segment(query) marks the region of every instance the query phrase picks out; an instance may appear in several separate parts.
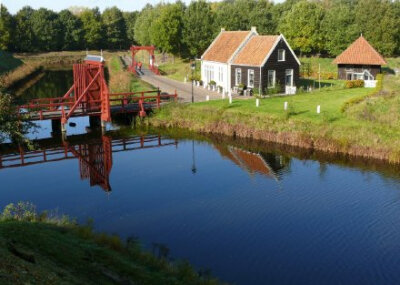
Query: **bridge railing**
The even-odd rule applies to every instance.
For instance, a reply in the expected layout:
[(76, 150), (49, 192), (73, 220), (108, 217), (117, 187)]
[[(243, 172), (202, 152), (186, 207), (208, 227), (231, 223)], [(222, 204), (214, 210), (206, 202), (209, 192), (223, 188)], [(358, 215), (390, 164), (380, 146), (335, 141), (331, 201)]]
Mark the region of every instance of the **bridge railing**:
[[(35, 119), (43, 120), (46, 119), (60, 118), (67, 113), (71, 113), (70, 116), (82, 116), (86, 114), (101, 111), (101, 100), (92, 100), (89, 102), (84, 101), (80, 103), (78, 107), (72, 112), (71, 108), (73, 108), (76, 103), (74, 97), (57, 97), (55, 98), (42, 98), (34, 99), (27, 103), (19, 106), (17, 111), (21, 115), (29, 115)], [(122, 107), (120, 112), (139, 112), (140, 116), (145, 116), (147, 111), (151, 109), (160, 108), (163, 103), (169, 102), (172, 100), (177, 101), (178, 96), (176, 92), (173, 94), (165, 94), (160, 92), (160, 90), (152, 90), (150, 91), (117, 93), (108, 94), (111, 107), (116, 106)]]

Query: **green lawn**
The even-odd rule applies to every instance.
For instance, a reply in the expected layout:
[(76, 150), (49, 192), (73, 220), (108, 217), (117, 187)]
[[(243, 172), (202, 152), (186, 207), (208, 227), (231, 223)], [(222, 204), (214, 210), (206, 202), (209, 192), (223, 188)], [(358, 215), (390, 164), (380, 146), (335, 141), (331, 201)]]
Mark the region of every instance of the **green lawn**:
[[(329, 116), (333, 119), (344, 119), (346, 118), (344, 114), (339, 111), (344, 102), (352, 98), (366, 95), (371, 93), (371, 89), (363, 88), (358, 88), (356, 89), (344, 89), (328, 91), (324, 90), (292, 96), (277, 96), (270, 98), (260, 99), (260, 107), (256, 107), (255, 99), (237, 99), (233, 100), (233, 104), (229, 104), (228, 100), (218, 100), (199, 103), (193, 108), (211, 107), (217, 110), (227, 109), (229, 112), (242, 113), (262, 113), (283, 118), (287, 116), (286, 112), (284, 110), (284, 102), (288, 102), (289, 110), (295, 118), (303, 120), (304, 119), (320, 122), (324, 121), (325, 116)], [(322, 114), (317, 114), (317, 106), (320, 105)]]

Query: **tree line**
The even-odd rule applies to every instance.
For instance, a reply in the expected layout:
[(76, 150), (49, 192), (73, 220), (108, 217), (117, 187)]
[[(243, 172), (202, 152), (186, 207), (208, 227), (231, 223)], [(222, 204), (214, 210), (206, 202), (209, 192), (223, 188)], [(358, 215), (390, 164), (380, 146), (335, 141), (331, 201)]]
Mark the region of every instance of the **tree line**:
[(4, 5), (1, 6), (0, 29), (0, 49), (12, 51), (25, 52), (94, 49), (127, 49), (130, 44), (154, 45), (161, 51), (188, 58), (201, 56), (223, 26), (227, 30), (248, 30), (254, 25), (260, 34), (284, 34), (295, 51), (303, 55), (336, 56), (358, 37), (363, 34), (377, 50), (386, 56), (400, 55), (400, 32), (398, 23), (400, 22), (400, 0), (287, 0), (282, 3), (274, 3), (268, 0), (225, 0), (221, 2), (210, 2), (202, 0), (196, 0), (187, 5), (179, 0), (174, 3), (163, 3), (145, 6), (141, 11), (123, 12), (116, 7), (109, 8), (100, 13), (99, 9), (74, 9), (64, 10), (57, 13), (43, 8), (35, 10), (28, 6), (23, 8), (14, 15), (10, 14)]

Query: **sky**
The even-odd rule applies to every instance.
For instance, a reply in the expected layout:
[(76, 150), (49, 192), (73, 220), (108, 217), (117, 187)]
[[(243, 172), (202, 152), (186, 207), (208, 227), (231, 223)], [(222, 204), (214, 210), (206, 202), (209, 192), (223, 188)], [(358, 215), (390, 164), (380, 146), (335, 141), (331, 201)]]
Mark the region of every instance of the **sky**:
[[(116, 6), (124, 11), (131, 11), (140, 10), (148, 3), (152, 4), (156, 4), (160, 2), (160, 0), (94, 0), (0, 0), (0, 4), (2, 4), (6, 6), (10, 13), (14, 14), (23, 7), (28, 5), (35, 9), (43, 7), (55, 11), (59, 11), (68, 8), (72, 6), (83, 6), (91, 8), (99, 7), (101, 11), (108, 7)], [(163, 0), (164, 3), (171, 2), (175, 2), (175, 0)], [(191, 0), (183, 0), (183, 2), (190, 3)], [(275, 2), (281, 2), (284, 0), (275, 0)]]

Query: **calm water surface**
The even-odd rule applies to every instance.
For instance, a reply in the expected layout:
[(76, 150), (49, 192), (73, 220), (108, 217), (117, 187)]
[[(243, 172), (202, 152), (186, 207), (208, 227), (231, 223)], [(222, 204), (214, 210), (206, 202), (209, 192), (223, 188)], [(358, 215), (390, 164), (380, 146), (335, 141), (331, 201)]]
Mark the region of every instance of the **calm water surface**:
[[(400, 284), (400, 176), (393, 167), (376, 167), (370, 164), (337, 161), (328, 163), (324, 158), (304, 158), (266, 147), (255, 149), (237, 143), (212, 140), (205, 142), (187, 139), (178, 140), (153, 134), (144, 137), (133, 134), (121, 137), (112, 131), (103, 136), (94, 134), (73, 136), (65, 144), (52, 140), (43, 140), (37, 143), (38, 147), (51, 149), (45, 159), (56, 161), (43, 163), (43, 154), (30, 158), (28, 152), (23, 163), (33, 163), (22, 167), (16, 150), (3, 148), (1, 176), (0, 207), (19, 201), (32, 201), (40, 210), (55, 209), (85, 222), (89, 217), (94, 219), (96, 229), (125, 237), (136, 236), (150, 249), (153, 242), (168, 245), (172, 258), (186, 259), (199, 268), (209, 268), (219, 279), (238, 284)], [(83, 130), (87, 122), (83, 118), (76, 127)], [(38, 132), (38, 137), (46, 137), (43, 130)]]

